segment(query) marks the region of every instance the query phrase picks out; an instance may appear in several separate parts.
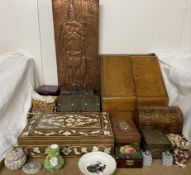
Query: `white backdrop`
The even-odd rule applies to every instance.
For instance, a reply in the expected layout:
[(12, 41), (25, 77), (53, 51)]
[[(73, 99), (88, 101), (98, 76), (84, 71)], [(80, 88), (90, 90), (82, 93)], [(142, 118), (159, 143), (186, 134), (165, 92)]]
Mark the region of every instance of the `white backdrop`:
[(43, 76), (41, 60), (40, 42), (39, 29), (38, 11), (37, 6), (37, 0), (0, 0), (0, 53), (16, 51), (14, 50), (21, 50), (31, 55), (35, 58), (35, 63), (38, 73), (41, 82), (43, 82)]
[[(109, 0), (100, 0), (100, 49), (100, 53), (146, 53), (155, 49), (176, 50), (191, 50), (191, 0)], [(15, 50), (23, 50), (34, 57), (40, 81), (45, 84), (57, 84), (57, 75), (56, 62), (52, 16), (51, 0), (5, 0), (0, 0), (0, 53)]]

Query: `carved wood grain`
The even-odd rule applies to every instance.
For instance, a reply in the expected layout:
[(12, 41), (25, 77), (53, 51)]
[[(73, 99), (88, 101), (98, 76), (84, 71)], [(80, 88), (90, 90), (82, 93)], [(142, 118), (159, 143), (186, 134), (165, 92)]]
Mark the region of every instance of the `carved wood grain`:
[(65, 87), (69, 87), (73, 86), (98, 89), (99, 84), (98, 81), (98, 18), (98, 9), (99, 1), (95, 0), (52, 0), (54, 25), (55, 39), (56, 48), (57, 62), (58, 79), (59, 85)]

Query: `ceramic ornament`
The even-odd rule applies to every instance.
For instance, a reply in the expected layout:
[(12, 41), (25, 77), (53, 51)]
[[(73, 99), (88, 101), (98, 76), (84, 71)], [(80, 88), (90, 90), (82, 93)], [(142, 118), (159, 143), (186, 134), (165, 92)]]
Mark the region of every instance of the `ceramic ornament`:
[(173, 162), (173, 155), (168, 151), (164, 152), (162, 154), (162, 164), (166, 166), (172, 166)]
[(144, 151), (146, 152), (142, 152), (143, 158), (143, 165), (146, 166), (151, 166), (152, 162), (152, 156), (150, 152), (148, 151)]
[(45, 160), (44, 162), (44, 166), (48, 171), (52, 173), (55, 172), (55, 171), (60, 169), (64, 164), (64, 160), (60, 154), (60, 149), (58, 145), (57, 144), (53, 144), (49, 146), (47, 150), (48, 155)]
[(21, 168), (23, 168), (21, 167), (25, 164), (26, 160), (26, 155), (22, 148), (18, 147), (13, 147), (6, 153), (5, 157), (5, 161), (4, 162), (6, 167), (10, 170), (17, 170)]
[(42, 164), (37, 162), (30, 162), (26, 164), (25, 164), (22, 169), (23, 172), (27, 174), (34, 174), (40, 172), (42, 168)]
[(79, 168), (82, 174), (85, 175), (110, 175), (114, 173), (116, 169), (116, 162), (114, 158), (110, 155), (106, 153), (97, 151), (98, 152), (94, 152), (88, 153), (81, 157), (78, 163)]

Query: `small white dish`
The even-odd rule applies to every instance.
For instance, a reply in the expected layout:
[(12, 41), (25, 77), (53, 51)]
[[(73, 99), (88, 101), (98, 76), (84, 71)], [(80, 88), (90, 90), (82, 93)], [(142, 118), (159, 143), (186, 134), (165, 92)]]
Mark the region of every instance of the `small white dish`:
[(83, 175), (111, 175), (115, 172), (116, 168), (116, 162), (114, 158), (110, 155), (106, 153), (102, 152), (90, 152), (92, 153), (88, 153), (82, 156), (79, 161), (78, 164), (80, 170)]

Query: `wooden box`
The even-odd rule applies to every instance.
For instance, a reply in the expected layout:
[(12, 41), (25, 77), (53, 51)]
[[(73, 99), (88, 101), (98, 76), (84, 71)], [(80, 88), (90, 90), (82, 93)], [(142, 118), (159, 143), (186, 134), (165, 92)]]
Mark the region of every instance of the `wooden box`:
[(119, 145), (115, 147), (115, 156), (117, 163), (117, 168), (142, 168), (143, 164), (143, 159), (142, 154), (139, 148), (139, 145), (134, 144), (130, 144), (128, 145)]
[(102, 113), (96, 112), (92, 113), (88, 113), (82, 112), (84, 113), (42, 113), (36, 114), (29, 120), (28, 124), (24, 130), (21, 134), (18, 139), (18, 145), (28, 150), (29, 154), (32, 156), (44, 156), (46, 155), (45, 151), (48, 145), (53, 144), (57, 144), (61, 147), (62, 153), (66, 156), (80, 156), (85, 153), (92, 151), (102, 151), (113, 154), (114, 148), (114, 138), (112, 129), (110, 123), (110, 118), (108, 113)]
[(102, 110), (105, 111), (111, 112), (116, 111), (116, 112), (125, 111), (132, 111), (135, 109), (136, 105), (136, 94), (133, 80), (133, 76), (131, 66), (131, 61), (129, 56), (107, 55), (103, 56), (101, 56), (101, 73), (100, 71), (101, 79), (101, 94)]
[(157, 159), (162, 157), (162, 152), (168, 151), (172, 149), (172, 145), (170, 141), (167, 137), (162, 131), (158, 130), (141, 130), (143, 138), (143, 147), (145, 151), (147, 150), (151, 152), (152, 156), (152, 158)]
[(70, 89), (65, 89), (61, 91), (61, 95), (58, 97), (57, 106), (57, 112), (100, 112), (100, 98), (97, 92), (89, 89), (68, 88)]
[(112, 117), (115, 116), (121, 116), (126, 113), (129, 117), (129, 113), (134, 111), (137, 107), (142, 106), (148, 105), (153, 106), (153, 105), (168, 106), (168, 97), (164, 83), (157, 57), (154, 55), (101, 55), (101, 94), (102, 110), (105, 111), (110, 112)]
[(180, 108), (176, 106), (166, 107), (162, 106), (150, 107), (146, 106), (144, 107), (139, 107), (137, 112), (136, 113), (136, 123), (140, 130), (141, 129), (158, 129), (162, 131), (167, 134), (173, 133), (180, 134), (182, 133), (183, 121), (183, 116), (182, 112)]
[(132, 144), (136, 143), (136, 144), (140, 145), (141, 137), (141, 136), (138, 130), (135, 125), (134, 121), (132, 119), (128, 118), (118, 118), (120, 117), (114, 118), (112, 116), (111, 121), (112, 124), (114, 135), (116, 145), (123, 143), (126, 144)]
[(100, 100), (99, 96), (84, 96), (78, 95), (80, 96), (60, 96), (58, 97), (58, 101), (57, 112), (99, 112), (100, 110)]

